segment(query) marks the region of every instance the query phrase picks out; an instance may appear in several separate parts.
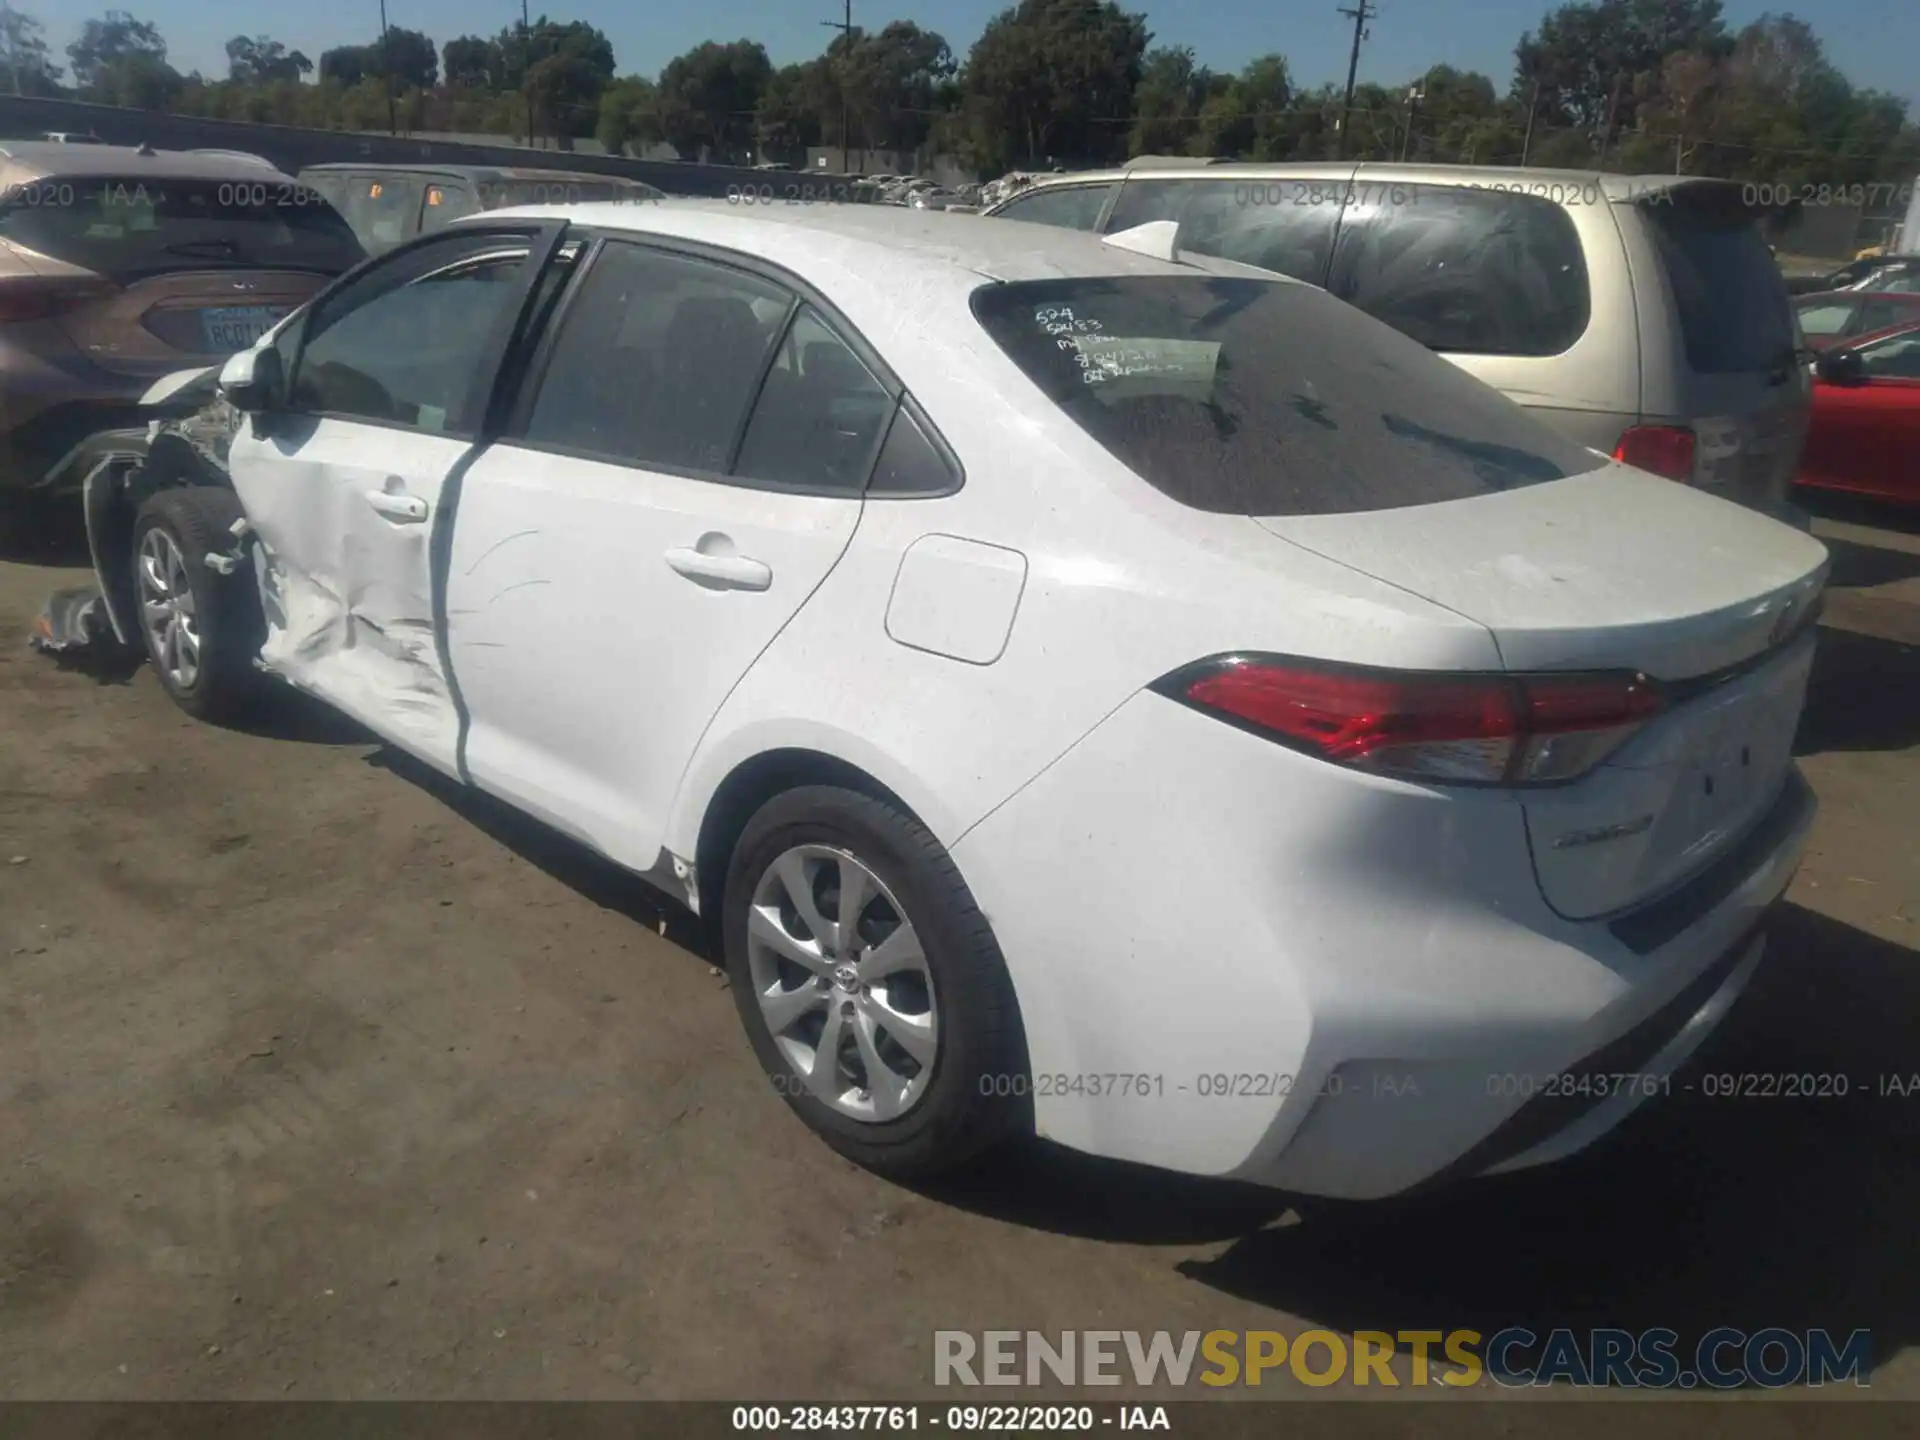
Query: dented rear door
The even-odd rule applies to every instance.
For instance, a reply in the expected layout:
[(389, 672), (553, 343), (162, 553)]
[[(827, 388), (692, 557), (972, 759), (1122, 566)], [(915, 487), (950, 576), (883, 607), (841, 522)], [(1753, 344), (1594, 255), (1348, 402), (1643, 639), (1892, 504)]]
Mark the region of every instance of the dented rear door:
[(241, 430), (230, 452), (230, 472), (261, 546), (260, 578), (268, 628), (261, 661), (286, 680), (327, 700), (390, 742), (453, 774), (461, 724), (446, 659), (436, 566), (451, 524), (449, 485), (483, 440), (495, 379), (559, 227), (526, 224), (463, 229), (402, 250), (317, 303), (296, 344), (284, 405)]

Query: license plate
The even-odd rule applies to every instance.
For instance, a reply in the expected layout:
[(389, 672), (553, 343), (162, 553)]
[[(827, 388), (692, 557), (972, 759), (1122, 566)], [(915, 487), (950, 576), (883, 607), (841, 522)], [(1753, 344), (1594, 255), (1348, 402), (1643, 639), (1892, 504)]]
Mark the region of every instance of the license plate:
[(250, 348), (276, 324), (286, 311), (266, 306), (208, 308), (200, 311), (206, 353), (233, 352)]

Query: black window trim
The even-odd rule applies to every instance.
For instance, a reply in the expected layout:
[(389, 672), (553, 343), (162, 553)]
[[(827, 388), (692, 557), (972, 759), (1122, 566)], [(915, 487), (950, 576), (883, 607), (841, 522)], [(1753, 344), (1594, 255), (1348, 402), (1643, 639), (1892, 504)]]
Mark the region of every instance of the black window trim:
[[(773, 494), (861, 500), (868, 498), (872, 475), (903, 403), (911, 403), (918, 422), (955, 478), (948, 490), (879, 496), (896, 499), (936, 499), (959, 492), (965, 473), (949, 443), (869, 340), (837, 307), (801, 276), (763, 259), (700, 241), (633, 231), (574, 226), (569, 234), (588, 240), (589, 248), (581, 256), (503, 402), (504, 421), (491, 439), (526, 451)], [(790, 300), (737, 425), (728, 456), (726, 473), (647, 461), (586, 448), (530, 439), (526, 433), (532, 410), (577, 297), (603, 255), (617, 244), (744, 273), (783, 290)], [(732, 474), (773, 363), (802, 308), (812, 308), (829, 331), (848, 347), (894, 404), (879, 434), (860, 488), (793, 486)]]
[[(965, 471), (957, 455), (912, 392), (902, 391), (876, 448), (863, 493), (867, 499), (901, 502), (946, 498), (958, 493), (965, 484)], [(936, 490), (891, 491), (874, 487), (873, 475), (892, 438), (894, 428), (904, 416), (920, 429), (947, 470), (949, 479), (945, 486)]]
[[(569, 228), (564, 221), (523, 220), (466, 225), (415, 236), (351, 269), (308, 302), (294, 323), (297, 332), (289, 335), (292, 358), (286, 368), (284, 400), (275, 416), (314, 420), (327, 419), (413, 434), (430, 435), (474, 443), (493, 438), (489, 421), (498, 405), (497, 386), (511, 368), (506, 364), (525, 321), (525, 311), (537, 287), (538, 279), (551, 262)], [(484, 236), (510, 237), (525, 244), (527, 272), (520, 283), (520, 294), (509, 324), (502, 326), (474, 372), (473, 391), (466, 396), (463, 410), (480, 417), (476, 428), (430, 430), (401, 422), (334, 411), (299, 409), (290, 402), (307, 346), (313, 317), (324, 305), (375, 270), (404, 263), (415, 251)], [(485, 249), (422, 274), (417, 280), (484, 257)]]

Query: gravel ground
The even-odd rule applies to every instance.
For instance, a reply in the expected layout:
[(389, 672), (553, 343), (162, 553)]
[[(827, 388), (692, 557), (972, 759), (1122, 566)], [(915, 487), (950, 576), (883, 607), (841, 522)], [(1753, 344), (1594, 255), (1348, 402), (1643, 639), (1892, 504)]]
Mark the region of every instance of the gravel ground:
[(82, 579), (70, 551), (0, 564), (0, 1396), (15, 1398), (929, 1397), (935, 1328), (1350, 1329), (1782, 1326), (1874, 1331), (1874, 1394), (1919, 1396), (1920, 1101), (1868, 1094), (1879, 1076), (1920, 1072), (1920, 537), (1854, 519), (1824, 521), (1838, 581), (1800, 750), (1824, 813), (1759, 980), (1696, 1070), (1846, 1072), (1848, 1099), (1735, 1101), (1677, 1094), (1572, 1163), (1399, 1206), (1352, 1210), (1105, 1164), (1035, 1145), (924, 1193), (893, 1187), (840, 1161), (806, 1133), (759, 1077), (719, 975), (692, 949), (686, 917), (575, 847), (435, 780), (319, 708), (291, 699), (258, 734), (190, 723), (145, 672), (86, 673), (27, 651), (26, 625), (47, 590)]

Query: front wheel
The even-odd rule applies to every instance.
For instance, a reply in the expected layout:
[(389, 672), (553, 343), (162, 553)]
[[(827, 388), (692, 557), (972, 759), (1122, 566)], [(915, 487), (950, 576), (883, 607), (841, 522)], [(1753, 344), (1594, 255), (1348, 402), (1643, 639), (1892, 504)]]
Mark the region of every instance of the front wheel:
[(231, 525), (245, 514), (236, 494), (214, 486), (166, 489), (153, 494), (141, 508), (134, 526), (132, 566), (139, 625), (147, 653), (164, 689), (183, 710), (201, 720), (218, 721), (237, 718), (251, 706), (261, 687), (253, 664), (265, 633), (258, 598), (247, 569), (224, 576), (206, 565), (206, 555), (232, 549)]
[(774, 797), (751, 819), (735, 849), (725, 885), (722, 924), (727, 964), (738, 1009), (765, 1073), (798, 1115), (836, 1150), (868, 1168), (904, 1179), (938, 1173), (974, 1156), (1026, 1122), (1024, 1042), (1011, 983), (991, 932), (947, 852), (920, 823), (880, 800), (835, 787), (809, 786)]

